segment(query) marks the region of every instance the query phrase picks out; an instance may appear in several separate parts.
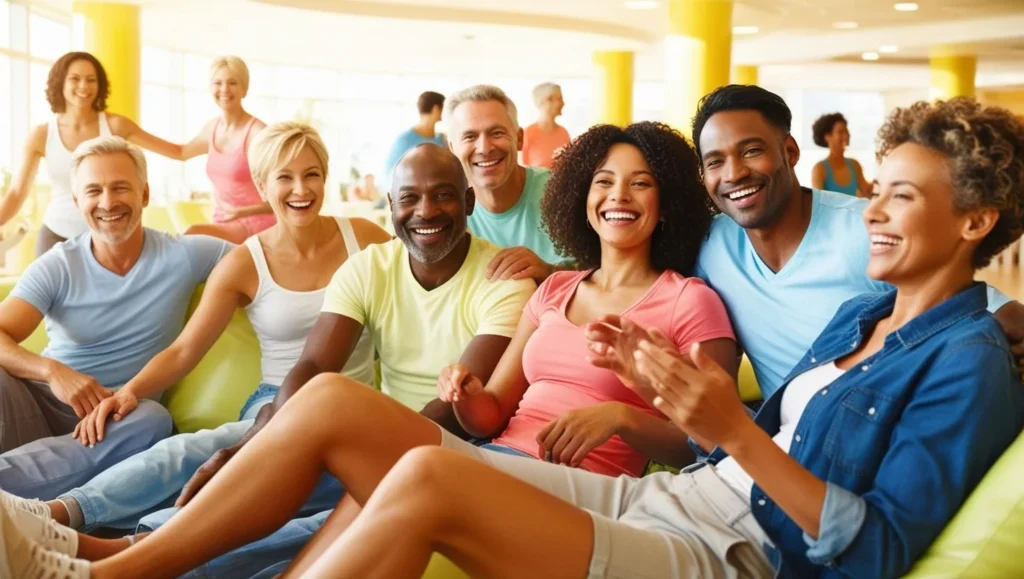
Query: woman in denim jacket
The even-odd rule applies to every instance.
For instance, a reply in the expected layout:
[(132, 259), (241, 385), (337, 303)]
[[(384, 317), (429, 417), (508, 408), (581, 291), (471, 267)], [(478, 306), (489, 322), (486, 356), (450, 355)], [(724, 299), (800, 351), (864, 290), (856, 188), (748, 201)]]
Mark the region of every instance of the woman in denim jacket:
[[(659, 334), (613, 318), (589, 326), (594, 364), (611, 369), (685, 431), (701, 449), (714, 449), (704, 461), (680, 475), (663, 472), (640, 478), (606, 476), (528, 458), (483, 451), (439, 429), (442, 447), (412, 448), (389, 471), (376, 467), (382, 457), (353, 453), (352, 444), (322, 428), (308, 428), (300, 457), (334, 472), (365, 508), (352, 522), (338, 509), (285, 576), (379, 578), (420, 576), (434, 551), (438, 550), (475, 577), (650, 577), (823, 576), (894, 577), (905, 573), (939, 533), (995, 461), (1024, 428), (1024, 396), (1004, 334), (986, 309), (986, 288), (973, 282), (974, 272), (1024, 231), (1024, 126), (1006, 110), (982, 108), (973, 101), (956, 100), (898, 110), (881, 130), (881, 166), (872, 202), (863, 215), (872, 243), (868, 275), (896, 286), (890, 293), (859, 297), (845, 304), (789, 377), (754, 419), (745, 411), (732, 378), (697, 346), (682, 356)], [(237, 488), (266, 486), (274, 474), (295, 464), (296, 446), (285, 450), (280, 434), (309, 424), (309, 417), (362, 412), (378, 417), (388, 440), (409, 437), (395, 428), (409, 411), (382, 396), (351, 396), (340, 401), (323, 383), (306, 387), (185, 509), (213, 520), (227, 521), (250, 540), (285, 521), (281, 513), (298, 508), (300, 492), (279, 492), (257, 509)], [(132, 577), (127, 560), (146, 565), (148, 577), (171, 575), (182, 559), (231, 547), (218, 525), (195, 525), (192, 533), (179, 533), (175, 549), (160, 548), (155, 536), (89, 570), (79, 561), (75, 577)]]

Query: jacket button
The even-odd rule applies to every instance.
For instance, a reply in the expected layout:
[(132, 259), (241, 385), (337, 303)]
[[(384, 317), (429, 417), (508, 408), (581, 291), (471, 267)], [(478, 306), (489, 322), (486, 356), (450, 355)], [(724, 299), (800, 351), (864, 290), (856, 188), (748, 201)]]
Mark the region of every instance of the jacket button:
[(810, 360), (811, 363), (816, 363), (816, 359), (815, 357), (811, 357)]
[(864, 365), (861, 368), (864, 372), (868, 371), (870, 367), (869, 365)]
[(759, 506), (764, 506), (766, 505), (766, 501), (764, 499), (761, 499), (757, 501)]
[(828, 391), (827, 388), (821, 390), (821, 395), (823, 396), (827, 395)]
[(798, 434), (796, 435), (795, 435), (794, 439), (796, 442), (800, 442), (802, 439), (800, 435)]
[(876, 414), (876, 408), (872, 407), (868, 409), (868, 413), (869, 415), (873, 415)]

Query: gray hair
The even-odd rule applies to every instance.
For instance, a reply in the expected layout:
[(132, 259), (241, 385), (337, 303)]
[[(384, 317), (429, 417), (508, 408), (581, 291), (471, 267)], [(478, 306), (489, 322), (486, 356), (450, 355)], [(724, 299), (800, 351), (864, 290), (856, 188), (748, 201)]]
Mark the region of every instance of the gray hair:
[(496, 101), (504, 105), (511, 120), (513, 133), (517, 132), (519, 128), (516, 106), (510, 98), (498, 87), (491, 85), (474, 85), (458, 92), (446, 99), (444, 117), (448, 119), (450, 133), (454, 110), (466, 102), (473, 102)]
[(538, 85), (533, 89), (532, 94), (535, 105), (539, 108), (545, 102), (554, 94), (557, 92), (561, 92), (561, 88), (557, 83), (547, 82)]
[(136, 168), (136, 174), (141, 184), (145, 185), (148, 181), (147, 164), (143, 151), (138, 147), (117, 136), (100, 136), (83, 142), (73, 151), (71, 159), (71, 178), (73, 190), (76, 180), (76, 175), (79, 167), (85, 158), (92, 156), (107, 155), (122, 153), (127, 154), (132, 160)]

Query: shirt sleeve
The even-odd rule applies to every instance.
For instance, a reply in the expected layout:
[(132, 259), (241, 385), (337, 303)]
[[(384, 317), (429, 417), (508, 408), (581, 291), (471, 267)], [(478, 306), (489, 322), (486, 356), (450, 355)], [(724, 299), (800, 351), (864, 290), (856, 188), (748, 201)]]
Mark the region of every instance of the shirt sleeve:
[(375, 288), (371, 287), (369, 270), (371, 264), (368, 251), (363, 251), (351, 257), (345, 261), (332, 278), (327, 287), (321, 312), (341, 315), (349, 318), (365, 326), (369, 313), (369, 306), (367, 297), (375, 292)]
[(59, 253), (51, 250), (31, 263), (18, 280), (14, 288), (9, 295), (26, 301), (38, 310), (43, 316), (47, 316), (58, 303), (62, 296), (65, 296), (70, 288), (70, 273), (63, 264)]
[(234, 248), (234, 244), (218, 238), (206, 235), (184, 235), (180, 238), (186, 249), (193, 274), (195, 285), (206, 281), (213, 269), (222, 258)]
[(691, 344), (719, 338), (736, 339), (725, 307), (717, 293), (698, 279), (689, 279), (684, 289), (678, 296), (673, 314), (673, 340), (680, 352), (687, 352)]
[(899, 418), (871, 488), (859, 495), (829, 484), (817, 541), (805, 536), (808, 558), (813, 564), (829, 566), (850, 577), (895, 577), (903, 575), (931, 544), (1006, 447), (1019, 433), (1019, 392), (1009, 353), (1003, 348), (984, 340), (963, 343), (942, 354), (921, 380)]
[(1008, 303), (1013, 300), (998, 290), (998, 289), (991, 285), (987, 285), (988, 311), (993, 314)]
[(477, 335), (493, 335), (507, 337), (512, 337), (527, 304), (536, 290), (536, 284), (532, 279), (524, 280), (510, 280), (487, 283), (491, 286), (486, 288), (479, 307)]
[(558, 278), (561, 277), (560, 272), (555, 272), (544, 281), (531, 296), (523, 312), (524, 315), (535, 325), (539, 325), (539, 319), (546, 305), (550, 289), (553, 283), (557, 283)]

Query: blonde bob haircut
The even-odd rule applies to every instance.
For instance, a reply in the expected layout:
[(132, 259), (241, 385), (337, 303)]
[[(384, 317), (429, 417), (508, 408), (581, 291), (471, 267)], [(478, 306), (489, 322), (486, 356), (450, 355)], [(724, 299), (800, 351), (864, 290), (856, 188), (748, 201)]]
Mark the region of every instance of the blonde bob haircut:
[(292, 121), (284, 121), (269, 125), (257, 133), (250, 142), (247, 154), (252, 179), (263, 197), (265, 185), (272, 170), (294, 160), (305, 147), (309, 147), (318, 159), (325, 181), (327, 177), (329, 156), (326, 147), (317, 131), (309, 125)]
[(242, 86), (243, 90), (248, 91), (250, 77), (248, 67), (242, 59), (236, 56), (229, 55), (217, 57), (212, 61), (210, 68), (210, 74), (211, 80), (221, 68), (225, 68), (233, 75), (235, 76)]

